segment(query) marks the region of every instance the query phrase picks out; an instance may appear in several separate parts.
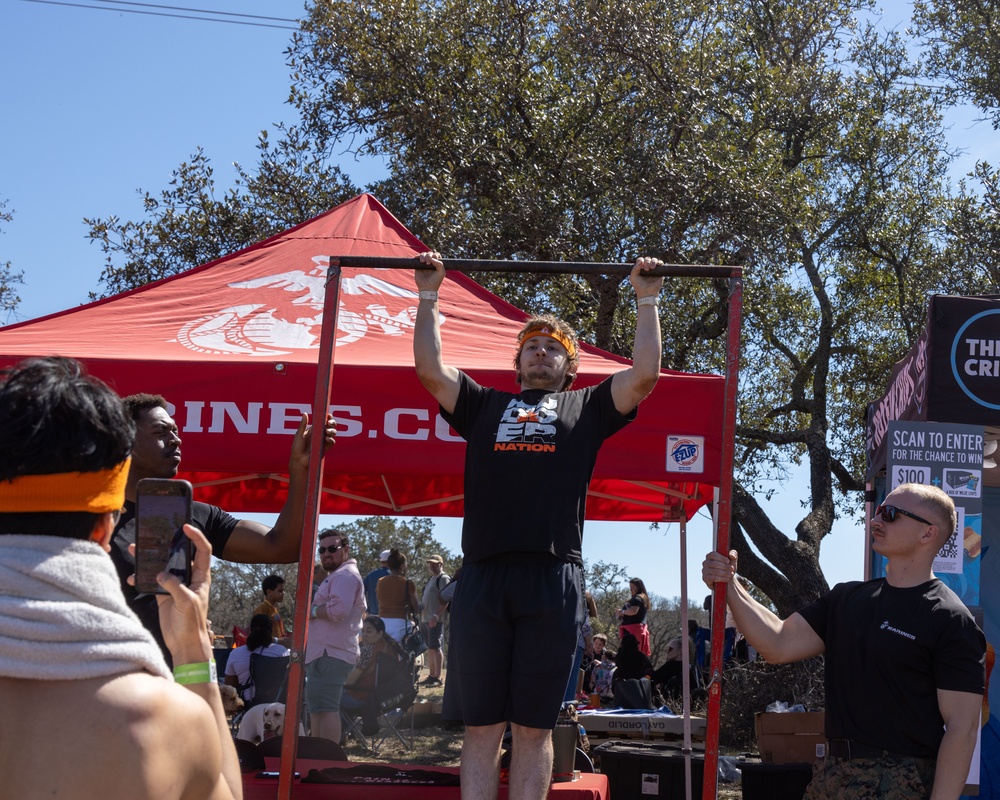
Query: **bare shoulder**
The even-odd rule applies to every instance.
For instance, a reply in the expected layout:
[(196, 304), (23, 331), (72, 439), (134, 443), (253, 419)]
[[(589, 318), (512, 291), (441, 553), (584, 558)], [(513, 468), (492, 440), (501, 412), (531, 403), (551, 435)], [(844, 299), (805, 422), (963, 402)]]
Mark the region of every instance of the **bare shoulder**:
[(109, 797), (152, 798), (168, 800), (199, 796), (212, 798), (221, 763), (220, 749), (208, 704), (192, 693), (171, 682), (142, 672), (118, 676), (74, 681), (39, 681), (0, 679), (0, 701), (5, 711), (5, 729), (15, 746), (0, 748), (0, 769), (6, 777), (5, 790), (13, 797), (69, 796), (83, 800), (103, 800)]
[(131, 734), (138, 749), (144, 775), (151, 790), (150, 797), (162, 797), (155, 788), (173, 785), (179, 790), (175, 797), (211, 797), (219, 778), (221, 766), (221, 751), (215, 719), (206, 701), (180, 685), (145, 675), (135, 675), (138, 679), (130, 689), (128, 698)]
[[(207, 703), (169, 681), (143, 673), (132, 674), (83, 680), (43, 681), (0, 679), (0, 700), (5, 710), (5, 728), (15, 746), (0, 748), (0, 767), (6, 777), (5, 790), (13, 797), (69, 796), (83, 800), (113, 797), (172, 799), (197, 796), (188, 790), (196, 785), (205, 797), (211, 797), (220, 762), (218, 741), (213, 746), (208, 733), (214, 733)], [(193, 760), (198, 763), (192, 768), (184, 764)]]

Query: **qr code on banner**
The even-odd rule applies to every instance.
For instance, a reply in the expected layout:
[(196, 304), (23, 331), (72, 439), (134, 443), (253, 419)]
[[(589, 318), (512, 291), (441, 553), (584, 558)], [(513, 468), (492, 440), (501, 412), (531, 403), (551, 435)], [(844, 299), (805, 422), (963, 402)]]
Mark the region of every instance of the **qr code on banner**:
[(943, 559), (954, 560), (958, 558), (959, 554), (958, 536), (956, 530), (942, 546), (936, 558)]

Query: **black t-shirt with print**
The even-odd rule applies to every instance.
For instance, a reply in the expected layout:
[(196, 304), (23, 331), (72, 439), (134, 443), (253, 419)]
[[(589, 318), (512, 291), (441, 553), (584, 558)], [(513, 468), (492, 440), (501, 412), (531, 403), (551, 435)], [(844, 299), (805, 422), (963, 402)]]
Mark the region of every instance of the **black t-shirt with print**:
[(611, 377), (596, 386), (564, 392), (531, 390), (516, 394), (482, 387), (464, 373), (460, 373), (460, 391), (453, 414), (442, 411), (442, 416), (467, 442), (465, 470), (465, 511), (462, 544), (465, 559), (474, 562), (505, 553), (548, 553), (563, 561), (582, 564), (582, 536), (587, 490), (601, 444), (635, 417), (635, 409), (623, 416), (615, 407), (611, 391)]

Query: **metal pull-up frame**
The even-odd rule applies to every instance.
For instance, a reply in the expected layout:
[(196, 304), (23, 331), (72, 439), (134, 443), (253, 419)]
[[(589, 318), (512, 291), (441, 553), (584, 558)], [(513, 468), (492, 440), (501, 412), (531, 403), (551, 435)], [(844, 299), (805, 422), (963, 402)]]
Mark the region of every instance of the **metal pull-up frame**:
[[(319, 520), (323, 471), (324, 437), (312, 435), (304, 524), (297, 577), (295, 624), (278, 787), (278, 800), (291, 799), (300, 707), (302, 702), (304, 654), (311, 606), (313, 563)], [(715, 522), (717, 551), (728, 554), (735, 445), (736, 406), (739, 366), (743, 282), (741, 267), (666, 264), (648, 271), (643, 275), (682, 278), (711, 278), (729, 281), (729, 295), (720, 474)], [(331, 397), (341, 274), (342, 267), (412, 270), (433, 269), (414, 258), (358, 256), (330, 256), (326, 287), (312, 416), (313, 425), (325, 418)], [(462, 259), (442, 259), (447, 271), (627, 276), (634, 266), (629, 263), (553, 262)], [(711, 636), (711, 679), (708, 690), (708, 711), (702, 800), (710, 800), (717, 795), (719, 716), (721, 703), (723, 635)], [(727, 585), (718, 583), (713, 590), (711, 631), (724, 631)], [(690, 797), (690, 762), (688, 758), (687, 783)]]

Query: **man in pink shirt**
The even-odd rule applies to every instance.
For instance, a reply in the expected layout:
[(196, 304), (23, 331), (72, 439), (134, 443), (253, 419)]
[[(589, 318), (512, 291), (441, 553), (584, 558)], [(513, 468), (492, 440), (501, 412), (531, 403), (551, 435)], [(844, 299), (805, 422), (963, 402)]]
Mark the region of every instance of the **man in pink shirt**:
[(328, 575), (315, 594), (305, 652), (306, 672), (306, 702), (310, 713), (312, 734), (340, 743), (341, 735), (340, 702), (347, 677), (360, 655), (359, 636), (366, 607), (363, 580), (358, 570), (356, 560), (349, 556), (349, 541), (347, 535), (331, 528), (320, 532), (318, 552), (322, 566)]

